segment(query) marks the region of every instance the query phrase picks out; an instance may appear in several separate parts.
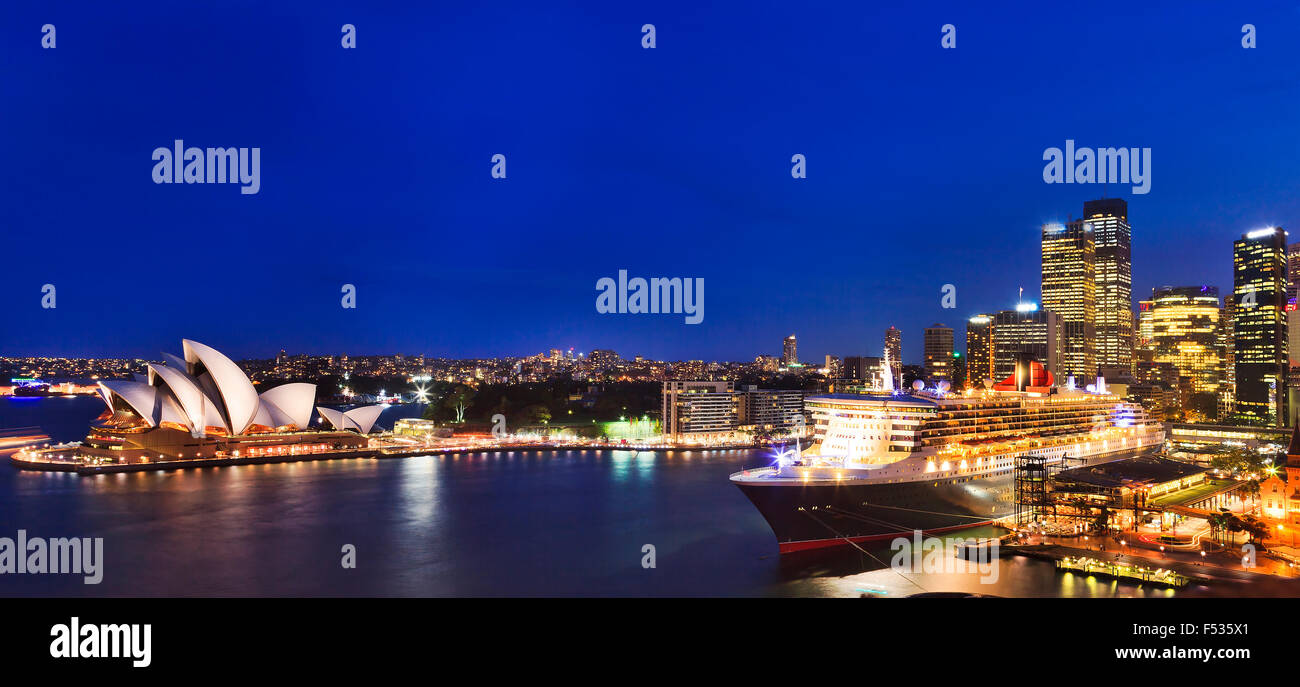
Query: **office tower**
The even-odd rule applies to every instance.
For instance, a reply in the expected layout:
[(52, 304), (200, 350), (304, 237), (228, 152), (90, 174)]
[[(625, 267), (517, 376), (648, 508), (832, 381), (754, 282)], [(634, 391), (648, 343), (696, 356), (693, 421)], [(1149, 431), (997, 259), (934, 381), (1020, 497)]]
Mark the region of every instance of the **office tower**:
[(1001, 311), (994, 316), (993, 336), (994, 378), (996, 382), (1015, 374), (1017, 364), (1023, 357), (1039, 362), (1060, 382), (1065, 381), (1060, 374), (1062, 322), (1057, 314), (1028, 303), (1022, 303), (1014, 310)]
[(901, 370), (901, 331), (891, 325), (885, 332), (885, 350), (891, 366), (896, 374)]
[(1132, 371), (1133, 338), (1131, 252), (1131, 229), (1128, 221), (1127, 204), (1123, 199), (1100, 199), (1085, 202), (1082, 222), (1091, 227), (1096, 253), (1096, 314), (1097, 366), (1103, 370), (1119, 368), (1126, 372)]
[(1225, 296), (1222, 300), (1220, 311), (1220, 340), (1222, 353), (1220, 377), (1221, 381), (1219, 397), (1219, 418), (1226, 418), (1232, 415), (1235, 401), (1235, 362), (1233, 337), (1234, 333), (1234, 308), (1231, 296)]
[(951, 388), (955, 390), (962, 389), (966, 387), (967, 376), (965, 359), (960, 352), (954, 351), (952, 359)]
[(1189, 286), (1185, 287), (1162, 287), (1154, 290), (1153, 305), (1149, 311), (1155, 363), (1168, 363), (1176, 368), (1177, 374), (1188, 379), (1190, 396), (1182, 406), (1190, 413), (1189, 420), (1196, 421), (1217, 417), (1217, 397), (1220, 387), (1221, 362), (1223, 355), (1220, 337), (1220, 306), (1217, 286)]
[(967, 323), (966, 340), (966, 388), (982, 389), (984, 379), (994, 379), (993, 337), (994, 333), (993, 324), (994, 318), (993, 314), (981, 314), (970, 318)]
[[(1287, 250), (1288, 270), (1287, 300), (1285, 308), (1287, 321), (1288, 365), (1293, 368), (1300, 367), (1300, 315), (1297, 310), (1297, 304), (1300, 299), (1300, 243), (1289, 245)], [(1291, 377), (1297, 376), (1292, 372)]]
[(842, 365), (840, 360), (838, 357), (827, 354), (825, 357), (825, 365), (826, 373), (829, 379), (833, 379), (840, 378), (842, 371)]
[(787, 367), (799, 364), (798, 362), (796, 336), (793, 333), (784, 339), (783, 344), (783, 348), (782, 363)]
[(1285, 307), (1287, 279), (1286, 233), (1279, 226), (1250, 232), (1234, 243), (1234, 294), (1233, 351), (1235, 371), (1235, 413), (1239, 418), (1274, 425), (1286, 422), (1285, 404), (1287, 368)]
[(1154, 305), (1154, 294), (1152, 300), (1140, 300), (1137, 318), (1137, 330), (1135, 344), (1135, 352), (1142, 350), (1153, 350), (1153, 336), (1151, 316), (1151, 310)]
[(954, 346), (954, 338), (953, 329), (937, 323), (927, 328), (923, 331), (924, 370), (926, 378), (935, 382), (942, 380), (952, 382), (952, 369)]
[(1043, 225), (1041, 237), (1041, 274), (1042, 308), (1060, 316), (1063, 326), (1062, 337), (1061, 374), (1084, 378), (1094, 376), (1097, 370), (1096, 345), (1096, 282), (1095, 265), (1096, 253), (1092, 225), (1080, 219), (1064, 224), (1056, 223)]

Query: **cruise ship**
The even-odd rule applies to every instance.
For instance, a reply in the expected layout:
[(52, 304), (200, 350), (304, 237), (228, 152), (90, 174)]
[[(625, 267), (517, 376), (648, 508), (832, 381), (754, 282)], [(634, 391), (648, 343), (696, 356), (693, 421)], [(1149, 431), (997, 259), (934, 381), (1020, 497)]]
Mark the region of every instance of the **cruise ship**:
[(1047, 466), (1080, 466), (1136, 455), (1163, 445), (1164, 426), (1151, 420), (1140, 405), (1128, 403), (1108, 392), (1103, 379), (1085, 389), (1052, 386), (1052, 376), (1035, 361), (1029, 368), (978, 391), (950, 395), (939, 389), (906, 393), (831, 394), (809, 397), (805, 402), (816, 426), (811, 447), (781, 454), (772, 466), (733, 473), (729, 479), (748, 497), (771, 526), (782, 554), (910, 535), (917, 530), (935, 533), (994, 523), (1015, 514), (1014, 473), (1018, 457), (1041, 456)]

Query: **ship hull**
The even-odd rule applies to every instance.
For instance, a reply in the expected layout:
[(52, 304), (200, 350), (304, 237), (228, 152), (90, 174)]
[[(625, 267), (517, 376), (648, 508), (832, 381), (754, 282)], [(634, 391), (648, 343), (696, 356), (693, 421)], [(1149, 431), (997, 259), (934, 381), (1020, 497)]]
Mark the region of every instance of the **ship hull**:
[[(842, 482), (811, 482), (807, 484), (736, 482), (739, 488), (760, 512), (775, 534), (782, 554), (911, 536), (918, 530), (927, 533), (944, 533), (989, 524), (1015, 514), (1013, 474), (1008, 470), (1002, 474), (983, 477), (897, 483), (874, 483), (863, 480), (846, 480)], [(1119, 459), (1147, 452), (1148, 448), (1109, 453), (1087, 460), (1089, 464)]]

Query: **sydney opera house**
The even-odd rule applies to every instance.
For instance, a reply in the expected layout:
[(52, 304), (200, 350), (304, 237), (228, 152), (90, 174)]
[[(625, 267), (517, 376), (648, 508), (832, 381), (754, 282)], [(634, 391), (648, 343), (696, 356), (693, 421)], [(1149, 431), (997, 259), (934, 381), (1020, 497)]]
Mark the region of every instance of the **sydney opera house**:
[(311, 429), (316, 387), (310, 383), (288, 383), (260, 392), (235, 362), (213, 348), (191, 340), (183, 340), (183, 357), (163, 353), (163, 362), (148, 364), (146, 373), (133, 380), (100, 381), (99, 392), (108, 409), (93, 422), (89, 434), (77, 451), (77, 462), (123, 464), (202, 459), (270, 458), (308, 453), (345, 453), (363, 450), (369, 445), (367, 436), (383, 408), (378, 406), (362, 407), (344, 412), (325, 408), (317, 409), (333, 430)]

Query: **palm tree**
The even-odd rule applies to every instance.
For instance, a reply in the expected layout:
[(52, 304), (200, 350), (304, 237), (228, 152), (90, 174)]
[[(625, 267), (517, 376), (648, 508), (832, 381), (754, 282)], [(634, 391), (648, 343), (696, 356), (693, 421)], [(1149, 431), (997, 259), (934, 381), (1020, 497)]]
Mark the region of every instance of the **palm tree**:
[(1220, 545), (1224, 544), (1222, 537), (1223, 531), (1228, 528), (1230, 522), (1231, 514), (1219, 511), (1212, 514), (1206, 519), (1211, 529), (1211, 535)]

